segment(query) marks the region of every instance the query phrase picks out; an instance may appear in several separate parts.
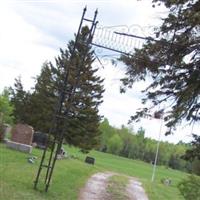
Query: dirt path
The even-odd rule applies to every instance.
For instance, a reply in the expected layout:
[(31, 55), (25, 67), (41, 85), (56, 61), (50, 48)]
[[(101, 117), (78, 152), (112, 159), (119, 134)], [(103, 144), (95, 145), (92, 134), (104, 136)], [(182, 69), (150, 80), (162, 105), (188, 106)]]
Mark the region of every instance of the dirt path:
[(80, 193), (79, 200), (105, 200), (106, 198), (106, 189), (108, 178), (114, 174), (112, 173), (109, 172), (105, 173), (97, 173), (92, 176), (87, 182), (85, 186), (81, 191)]
[(130, 199), (131, 200), (148, 200), (148, 199), (147, 195), (146, 195), (141, 183), (138, 181), (132, 178), (130, 178), (129, 181), (129, 183), (127, 187), (127, 192)]
[[(110, 172), (107, 172), (103, 173), (97, 173), (92, 176), (87, 182), (84, 188), (80, 191), (79, 200), (111, 200), (113, 199), (108, 199), (108, 195), (106, 190), (108, 182), (109, 177), (110, 177), (116, 174), (111, 172)], [(126, 200), (148, 200), (148, 199), (147, 195), (146, 195), (141, 183), (132, 177), (129, 177), (129, 183), (126, 188), (125, 192), (127, 193), (128, 199), (123, 199)]]

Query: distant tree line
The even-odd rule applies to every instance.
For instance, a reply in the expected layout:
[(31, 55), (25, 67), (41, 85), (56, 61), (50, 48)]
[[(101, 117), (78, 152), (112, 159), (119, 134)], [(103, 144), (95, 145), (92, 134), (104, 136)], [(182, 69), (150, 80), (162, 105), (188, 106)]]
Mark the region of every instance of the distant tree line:
[[(136, 132), (134, 132), (128, 128), (124, 126), (120, 128), (116, 128), (110, 125), (108, 119), (105, 118), (103, 122), (100, 125), (100, 131), (102, 132), (100, 145), (98, 149), (100, 151), (109, 153), (121, 156), (132, 159), (136, 159), (144, 161), (148, 163), (153, 163), (155, 159), (156, 150), (157, 144), (156, 140), (145, 137), (145, 131), (142, 127)], [(157, 165), (164, 165), (167, 167), (192, 173), (192, 172), (200, 175), (200, 163), (198, 159), (190, 160), (184, 160), (183, 157), (187, 149), (187, 152), (192, 152), (188, 150), (193, 146), (189, 144), (184, 144), (182, 141), (177, 144), (173, 144), (168, 142), (161, 142), (159, 147), (158, 160)]]

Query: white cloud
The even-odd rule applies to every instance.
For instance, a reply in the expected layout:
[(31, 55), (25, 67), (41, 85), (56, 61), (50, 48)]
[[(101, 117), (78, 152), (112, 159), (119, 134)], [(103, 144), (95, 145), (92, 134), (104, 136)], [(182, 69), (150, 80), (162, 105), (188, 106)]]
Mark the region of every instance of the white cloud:
[(0, 36), (0, 56), (1, 54), (0, 67), (1, 74), (3, 77), (1, 80), (0, 89), (2, 90), (4, 86), (8, 86), (12, 84), (15, 77), (21, 75), (24, 79), (26, 84), (25, 85), (28, 89), (33, 83), (31, 77), (35, 76), (39, 73), (41, 65), (45, 60), (50, 59), (56, 55), (56, 50), (44, 45), (39, 44), (41, 40), (48, 42), (56, 42), (50, 36), (46, 36), (41, 33), (35, 26), (26, 23), (21, 16), (17, 15), (8, 5), (3, 5), (5, 6), (1, 6), (0, 26), (1, 27)]

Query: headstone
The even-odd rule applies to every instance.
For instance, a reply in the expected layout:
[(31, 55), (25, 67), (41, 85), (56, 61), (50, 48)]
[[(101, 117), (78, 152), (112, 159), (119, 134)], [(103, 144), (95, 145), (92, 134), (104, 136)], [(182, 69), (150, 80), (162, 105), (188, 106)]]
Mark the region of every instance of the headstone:
[(15, 125), (12, 129), (11, 134), (11, 141), (23, 144), (30, 145), (32, 144), (33, 134), (33, 128), (30, 126), (26, 124), (19, 124)]
[(11, 131), (11, 141), (7, 141), (7, 146), (10, 148), (20, 151), (24, 152), (31, 153), (32, 149), (32, 145), (31, 147), (33, 136), (33, 128), (30, 126), (26, 124), (18, 124), (14, 126)]
[(48, 135), (44, 133), (40, 132), (34, 132), (33, 136), (33, 140), (32, 143), (36, 145), (35, 146), (41, 149), (44, 149), (46, 144), (47, 138), (48, 140)]
[(94, 165), (95, 161), (95, 158), (87, 156), (85, 159), (85, 161), (86, 163)]
[(6, 124), (5, 130), (4, 134), (5, 132), (5, 138), (7, 138), (7, 135), (11, 133), (11, 131), (12, 127), (8, 124)]
[(6, 138), (6, 134), (9, 130), (9, 125), (7, 124), (0, 124), (0, 141), (4, 142), (5, 138)]

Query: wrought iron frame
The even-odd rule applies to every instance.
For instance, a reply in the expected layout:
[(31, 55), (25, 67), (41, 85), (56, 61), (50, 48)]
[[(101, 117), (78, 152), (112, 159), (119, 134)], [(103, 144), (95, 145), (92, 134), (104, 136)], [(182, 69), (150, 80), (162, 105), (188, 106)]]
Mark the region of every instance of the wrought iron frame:
[[(46, 140), (45, 147), (43, 153), (34, 183), (34, 189), (37, 189), (38, 183), (41, 176), (41, 172), (44, 167), (46, 169), (45, 182), (45, 191), (47, 192), (50, 184), (55, 165), (57, 158), (58, 155), (61, 149), (64, 137), (65, 130), (62, 130), (62, 128), (63, 120), (67, 119), (70, 109), (71, 104), (72, 104), (75, 93), (75, 91), (79, 83), (79, 78), (76, 80), (75, 84), (71, 86), (68, 92), (68, 96), (66, 96), (65, 88), (68, 82), (68, 78), (70, 71), (70, 66), (68, 66), (66, 71), (64, 75), (64, 79), (63, 88), (62, 88), (60, 93), (58, 102), (53, 120), (51, 130), (50, 128), (48, 139)], [(96, 10), (92, 19), (85, 18), (85, 13), (86, 15), (87, 8), (85, 7), (83, 11), (78, 30), (76, 36), (75, 41), (72, 52), (70, 58), (70, 62), (74, 58), (76, 49), (77, 49), (77, 45), (79, 40), (81, 30), (84, 25), (84, 22), (89, 22), (90, 24), (88, 36), (85, 45), (88, 46), (92, 43), (92, 41), (98, 21), (96, 20), (98, 11)], [(80, 76), (81, 66), (84, 62), (86, 57), (86, 54), (82, 54), (80, 65), (75, 67), (77, 67), (77, 77), (81, 77)], [(63, 102), (67, 102), (67, 107), (65, 107), (65, 111), (64, 114), (62, 113), (63, 107)], [(47, 155), (47, 151), (49, 147), (50, 149), (50, 153), (51, 154)], [(53, 141), (51, 141), (51, 137), (53, 137)]]
[[(75, 91), (79, 83), (79, 78), (75, 83), (75, 84), (71, 86), (68, 92), (68, 96), (66, 96), (65, 87), (68, 82), (68, 78), (70, 71), (70, 67), (68, 66), (66, 71), (64, 75), (64, 80), (63, 87), (60, 93), (58, 102), (55, 113), (53, 117), (51, 130), (49, 130), (49, 135), (46, 141), (45, 146), (40, 163), (34, 183), (34, 189), (38, 189), (37, 188), (41, 174), (42, 169), (44, 168), (46, 169), (45, 182), (45, 191), (47, 192), (50, 184), (55, 165), (57, 158), (57, 156), (61, 149), (64, 137), (65, 132), (62, 128), (63, 120), (67, 119), (70, 109), (71, 104), (73, 103), (73, 99), (75, 94)], [(75, 41), (72, 52), (70, 58), (71, 62), (74, 57), (76, 51), (79, 38), (81, 30), (84, 25), (84, 22), (90, 23), (89, 32), (89, 36), (85, 44), (87, 46), (92, 45), (101, 48), (117, 52), (117, 53), (122, 54), (129, 56), (133, 54), (122, 48), (122, 50), (112, 45), (111, 46), (100, 42), (93, 42), (93, 39), (98, 21), (96, 20), (98, 12), (96, 9), (92, 20), (84, 17), (88, 8), (84, 7), (78, 30), (76, 36)], [(137, 39), (146, 40), (156, 41), (152, 38), (148, 37), (143, 37), (114, 31), (110, 34), (118, 35), (120, 37), (129, 37)], [(77, 66), (77, 77), (80, 77), (81, 65)], [(62, 113), (63, 107), (63, 102), (67, 102), (67, 108), (66, 106), (64, 114)], [(81, 60), (82, 66), (84, 62), (87, 55), (83, 54)], [(51, 154), (47, 155), (48, 148), (50, 148), (50, 153)], [(53, 141), (50, 139), (53, 135)], [(116, 36), (114, 36), (115, 40), (116, 42)], [(121, 40), (120, 38), (117, 39)], [(109, 38), (106, 39), (109, 40)]]

